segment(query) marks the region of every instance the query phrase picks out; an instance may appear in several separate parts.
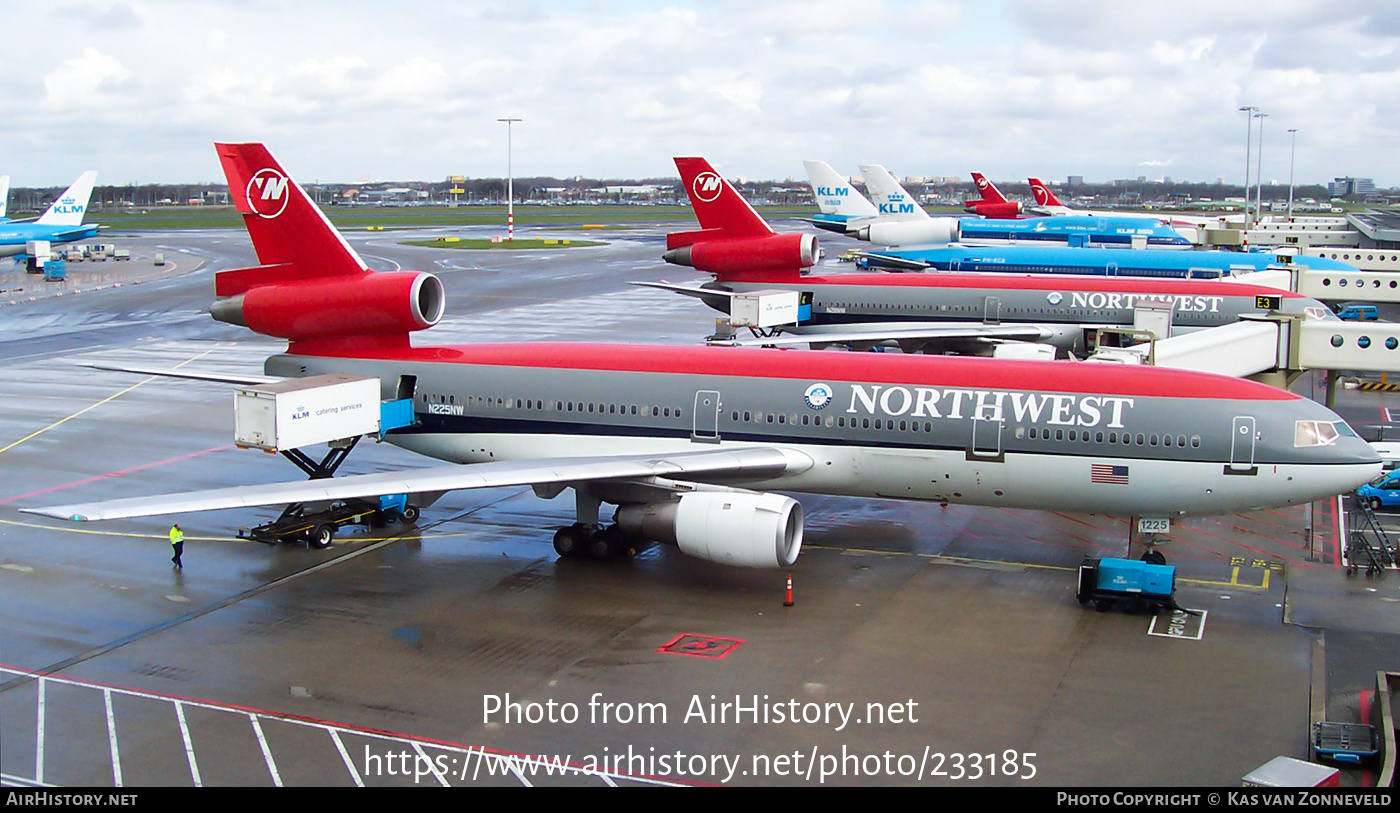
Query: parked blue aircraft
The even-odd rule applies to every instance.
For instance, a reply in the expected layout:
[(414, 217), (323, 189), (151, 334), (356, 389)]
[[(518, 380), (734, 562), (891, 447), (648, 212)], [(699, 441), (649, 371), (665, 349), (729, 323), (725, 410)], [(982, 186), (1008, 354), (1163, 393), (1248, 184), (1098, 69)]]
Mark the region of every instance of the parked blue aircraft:
[(1062, 246), (1032, 246), (1010, 245), (977, 247), (954, 245), (920, 249), (871, 251), (862, 253), (858, 266), (905, 270), (982, 271), (1010, 273), (1063, 274), (1209, 279), (1254, 272), (1290, 264), (1321, 270), (1356, 271), (1355, 266), (1327, 258), (1298, 255), (1283, 257), (1270, 253), (1215, 251), (1147, 251), (1122, 248), (1073, 248)]
[(96, 178), (96, 171), (89, 171), (82, 174), (76, 182), (56, 200), (36, 221), (23, 223), (11, 222), (0, 222), (0, 256), (12, 256), (25, 253), (27, 243), (31, 241), (47, 241), (51, 244), (60, 244), (97, 236), (99, 226), (93, 225), (81, 225)]
[(1125, 216), (1118, 217), (1066, 215), (1065, 216), (1022, 219), (961, 218), (959, 242), (965, 245), (981, 245), (1023, 243), (1080, 247), (1106, 247), (1133, 248), (1135, 238), (1142, 244), (1137, 247), (1187, 249), (1192, 246), (1191, 240), (1154, 218)]

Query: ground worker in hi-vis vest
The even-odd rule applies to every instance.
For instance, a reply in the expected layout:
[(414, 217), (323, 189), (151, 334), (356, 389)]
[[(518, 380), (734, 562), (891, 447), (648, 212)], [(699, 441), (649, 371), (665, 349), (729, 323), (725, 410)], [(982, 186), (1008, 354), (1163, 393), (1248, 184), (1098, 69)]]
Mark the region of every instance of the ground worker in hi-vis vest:
[(177, 568), (182, 569), (182, 563), (181, 559), (183, 548), (184, 533), (178, 524), (174, 524), (168, 533), (173, 555), (171, 560)]

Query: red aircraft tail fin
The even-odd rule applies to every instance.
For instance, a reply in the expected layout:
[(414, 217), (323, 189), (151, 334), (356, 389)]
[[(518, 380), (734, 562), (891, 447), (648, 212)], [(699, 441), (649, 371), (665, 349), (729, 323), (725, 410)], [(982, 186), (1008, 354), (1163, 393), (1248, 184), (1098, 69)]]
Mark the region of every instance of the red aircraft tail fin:
[(216, 293), (220, 296), (237, 295), (258, 284), (325, 277), (357, 277), (368, 273), (367, 267), (309, 198), (297, 182), (289, 176), (266, 148), (258, 143), (215, 145), (230, 188), (230, 196), (244, 220), (258, 257), (264, 268), (277, 267), (277, 273), (255, 274), (256, 269), (222, 272), (216, 275)]
[(1037, 178), (1032, 177), (1028, 179), (1036, 203), (1040, 206), (1064, 206), (1061, 202), (1049, 188), (1049, 187)]
[(246, 326), (261, 334), (288, 339), (297, 352), (338, 352), (347, 350), (407, 346), (407, 332), (434, 325), (443, 313), (444, 297), (441, 282), (431, 274), (412, 272), (372, 273), (296, 181), (287, 174), (262, 144), (215, 144), (236, 209), (242, 214), (261, 266), (217, 272), (215, 282), (218, 299), (211, 307), (211, 315), (217, 320)]
[(1008, 201), (994, 184), (990, 180), (980, 173), (973, 172), (972, 176), (982, 200), (992, 203), (1006, 203)]
[(777, 234), (740, 194), (702, 157), (675, 157), (675, 162), (701, 228), (697, 231), (671, 233), (667, 235), (667, 250), (663, 257), (666, 261), (715, 273), (721, 281), (768, 279), (796, 279), (804, 269), (815, 264), (820, 255), (815, 236), (803, 234)]

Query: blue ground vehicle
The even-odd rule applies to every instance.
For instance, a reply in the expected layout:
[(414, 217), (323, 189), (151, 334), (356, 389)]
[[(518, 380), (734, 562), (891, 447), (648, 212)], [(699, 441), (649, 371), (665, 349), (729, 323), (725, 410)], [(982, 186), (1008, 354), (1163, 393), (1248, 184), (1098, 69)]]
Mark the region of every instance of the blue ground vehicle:
[(1349, 303), (1336, 309), (1337, 316), (1341, 319), (1351, 321), (1375, 321), (1379, 319), (1379, 311), (1377, 305), (1361, 303)]
[(1384, 472), (1369, 483), (1360, 487), (1356, 491), (1357, 498), (1366, 503), (1374, 510), (1384, 507), (1400, 506), (1400, 469), (1392, 469)]

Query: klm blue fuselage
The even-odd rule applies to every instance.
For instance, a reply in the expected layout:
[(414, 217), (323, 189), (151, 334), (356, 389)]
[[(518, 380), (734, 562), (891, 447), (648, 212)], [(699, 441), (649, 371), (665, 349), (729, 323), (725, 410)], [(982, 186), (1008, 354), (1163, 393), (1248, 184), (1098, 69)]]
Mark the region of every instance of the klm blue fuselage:
[(33, 223), (0, 222), (0, 256), (12, 256), (25, 253), (27, 241), (47, 241), (55, 245), (95, 237), (99, 229), (98, 225), (48, 225)]
[(1130, 248), (1136, 239), (1145, 240), (1147, 248), (1165, 248), (1188, 249), (1192, 244), (1190, 240), (1161, 222), (1149, 217), (1058, 216), (1015, 220), (966, 217), (960, 219), (961, 235), (960, 242), (973, 245), (1023, 243), (1035, 245), (1087, 246)]
[[(953, 245), (936, 248), (866, 252), (859, 263), (862, 267), (886, 267), (908, 269), (911, 264), (922, 264), (931, 270), (1047, 274), (1076, 274), (1208, 279), (1263, 270), (1281, 265), (1275, 254), (1214, 251), (1152, 251), (1106, 248), (1073, 248), (1061, 246), (977, 246)], [(1325, 258), (1299, 255), (1289, 258), (1294, 265), (1321, 270), (1356, 271), (1353, 265)]]

